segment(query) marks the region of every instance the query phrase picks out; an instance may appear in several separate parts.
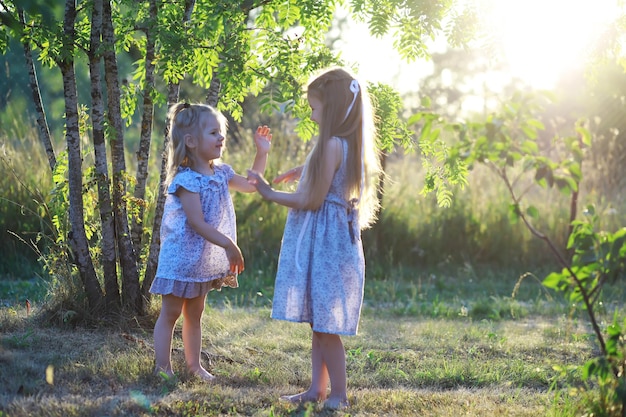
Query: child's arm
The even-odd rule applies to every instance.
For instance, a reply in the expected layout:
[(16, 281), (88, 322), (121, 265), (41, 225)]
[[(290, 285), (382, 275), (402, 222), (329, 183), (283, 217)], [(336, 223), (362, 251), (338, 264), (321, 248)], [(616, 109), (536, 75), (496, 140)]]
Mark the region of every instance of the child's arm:
[[(271, 143), (272, 135), (270, 132), (270, 128), (266, 126), (259, 126), (256, 131), (254, 137), (256, 148), (256, 155), (251, 170), (261, 173), (264, 173), (266, 166)], [(245, 177), (235, 174), (229, 183), (229, 187), (240, 192), (247, 192), (249, 193), (257, 190), (249, 183)]]
[(230, 265), (230, 272), (235, 273), (241, 273), (244, 269), (244, 260), (241, 251), (232, 239), (220, 232), (205, 221), (201, 206), (199, 194), (191, 192), (181, 187), (177, 192), (189, 224), (191, 228), (205, 239), (210, 242), (225, 249)]
[(275, 183), (291, 182), (295, 181), (300, 178), (304, 166), (300, 165), (289, 170), (275, 177), (272, 182)]
[(320, 207), (330, 188), (331, 183), (335, 173), (340, 164), (343, 152), (342, 146), (339, 140), (334, 139), (329, 141), (328, 145), (325, 150), (323, 170), (320, 177), (315, 180), (321, 182), (320, 186), (324, 191), (321, 195), (324, 197), (319, 201), (308, 201), (304, 192), (284, 192), (273, 189), (269, 183), (259, 174), (250, 170), (248, 172), (248, 181), (255, 186), (258, 192), (266, 199), (290, 208), (314, 210)]

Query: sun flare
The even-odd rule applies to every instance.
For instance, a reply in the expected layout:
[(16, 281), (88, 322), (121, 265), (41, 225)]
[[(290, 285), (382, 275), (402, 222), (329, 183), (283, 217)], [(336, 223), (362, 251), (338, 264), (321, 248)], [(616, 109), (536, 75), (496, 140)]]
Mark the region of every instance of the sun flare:
[(492, 33), (501, 45), (512, 76), (519, 78), (536, 88), (551, 88), (561, 76), (569, 70), (583, 66), (588, 56), (589, 49), (606, 28), (621, 12), (617, 0), (597, 0), (593, 2), (585, 0), (488, 0), (486, 16)]

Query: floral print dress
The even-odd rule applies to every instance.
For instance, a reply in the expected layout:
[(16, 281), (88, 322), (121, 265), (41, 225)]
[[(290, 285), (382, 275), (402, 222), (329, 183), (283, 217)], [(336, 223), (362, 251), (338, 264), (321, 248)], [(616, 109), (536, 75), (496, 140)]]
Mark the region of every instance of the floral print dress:
[(365, 270), (365, 264), (359, 226), (355, 214), (345, 196), (346, 182), (346, 163), (348, 144), (342, 138), (343, 152), (343, 160), (333, 178), (329, 192), (321, 207), (315, 211), (289, 209), (283, 236), (273, 299), (272, 318), (289, 321), (311, 323), (312, 329), (317, 332), (345, 335), (353, 335), (357, 333), (363, 297)]
[(199, 193), (205, 221), (222, 233), (228, 236), (236, 242), (236, 218), (231, 196), (229, 192), (228, 183), (235, 173), (229, 165), (221, 164), (214, 167), (214, 174), (209, 176), (201, 174), (187, 167), (180, 167), (172, 182), (168, 187), (161, 228), (161, 245), (156, 276), (150, 290), (151, 293), (165, 295), (170, 294), (184, 298), (193, 298), (204, 295), (213, 289), (220, 290), (222, 286), (238, 287), (237, 275), (230, 272), (229, 263), (224, 248), (209, 242), (193, 230), (189, 224), (179, 198), (175, 193), (181, 187), (193, 193)]

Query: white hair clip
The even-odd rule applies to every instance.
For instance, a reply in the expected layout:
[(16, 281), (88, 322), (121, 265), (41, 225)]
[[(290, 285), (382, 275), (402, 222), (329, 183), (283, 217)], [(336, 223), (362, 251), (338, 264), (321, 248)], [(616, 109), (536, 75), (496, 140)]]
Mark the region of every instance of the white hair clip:
[(358, 81), (355, 79), (353, 79), (350, 84), (350, 90), (353, 94), (353, 98), (351, 103), (348, 108), (345, 116), (344, 117), (344, 121), (346, 120), (355, 103), (358, 94), (360, 90)]
[[(366, 133), (364, 120), (362, 118), (361, 123), (362, 132), (361, 155), (361, 182), (360, 193), (358, 199), (354, 199), (351, 203), (355, 208), (360, 201), (362, 197), (363, 190), (365, 185), (365, 176), (364, 157), (365, 137)], [(350, 113), (356, 101), (356, 99), (360, 90), (359, 83), (355, 78), (351, 82), (349, 87), (351, 92), (353, 93), (353, 97), (352, 101), (347, 110), (344, 120), (345, 121)], [(363, 112), (364, 108), (361, 105), (361, 111)]]

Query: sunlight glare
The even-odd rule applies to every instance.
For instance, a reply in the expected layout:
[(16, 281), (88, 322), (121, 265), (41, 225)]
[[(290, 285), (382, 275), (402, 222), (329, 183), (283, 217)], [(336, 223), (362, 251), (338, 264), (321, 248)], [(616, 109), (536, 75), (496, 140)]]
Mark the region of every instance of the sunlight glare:
[(585, 64), (589, 48), (609, 23), (619, 15), (617, 0), (597, 0), (593, 2), (582, 0), (493, 0), (489, 2), (487, 18), (493, 34), (502, 45), (512, 76), (519, 78), (536, 88), (552, 88), (558, 79), (570, 69), (579, 68)]

